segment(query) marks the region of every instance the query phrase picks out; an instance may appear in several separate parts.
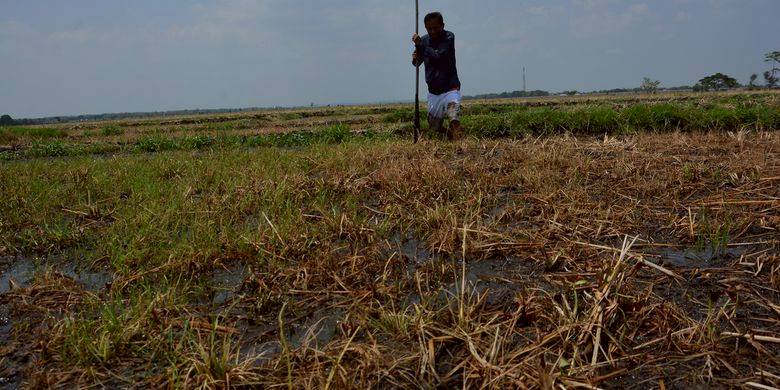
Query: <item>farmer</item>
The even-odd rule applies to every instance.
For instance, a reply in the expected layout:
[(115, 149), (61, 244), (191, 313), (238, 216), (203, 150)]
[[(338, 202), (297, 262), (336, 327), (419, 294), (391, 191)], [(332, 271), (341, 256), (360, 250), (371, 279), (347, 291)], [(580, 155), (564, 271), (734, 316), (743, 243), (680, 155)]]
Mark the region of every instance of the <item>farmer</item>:
[[(444, 30), (444, 20), (442, 14), (438, 12), (433, 12), (425, 15), (424, 22), (428, 35), (421, 37), (416, 33), (411, 37), (416, 47), (411, 61), (415, 67), (425, 63), (425, 77), (429, 92), (427, 100), (428, 112), (428, 122), (432, 130), (442, 133), (446, 132), (448, 139), (453, 140), (462, 137), (463, 133), (459, 117), (461, 94), (460, 89), (461, 85), (457, 74), (455, 52), (454, 33)], [(449, 119), (449, 129), (445, 128), (444, 123), (445, 118)]]

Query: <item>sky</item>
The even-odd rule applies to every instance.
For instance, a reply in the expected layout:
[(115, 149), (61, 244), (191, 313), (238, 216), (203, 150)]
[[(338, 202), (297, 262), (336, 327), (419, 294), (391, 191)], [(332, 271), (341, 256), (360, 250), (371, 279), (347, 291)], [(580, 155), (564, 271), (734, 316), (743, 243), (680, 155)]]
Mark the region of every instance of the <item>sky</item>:
[[(233, 108), (406, 101), (414, 98), (414, 69), (410, 63), (414, 26), (414, 0), (133, 0), (0, 0), (0, 114), (9, 113), (13, 118), (204, 108)], [(706, 75), (721, 71), (746, 84), (750, 75), (768, 69), (763, 54), (780, 49), (780, 0), (421, 0), (421, 16), (436, 9), (444, 13), (446, 29), (455, 33), (458, 68), (465, 95), (522, 90), (522, 66), (527, 68), (527, 89), (584, 91), (638, 86), (644, 76), (662, 81), (661, 86), (691, 85)]]

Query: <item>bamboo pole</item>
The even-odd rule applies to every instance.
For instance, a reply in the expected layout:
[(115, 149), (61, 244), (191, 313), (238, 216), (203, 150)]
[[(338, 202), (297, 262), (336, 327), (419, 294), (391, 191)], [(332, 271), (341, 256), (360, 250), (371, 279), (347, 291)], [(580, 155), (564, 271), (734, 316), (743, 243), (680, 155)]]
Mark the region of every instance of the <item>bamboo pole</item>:
[[(419, 57), (421, 53), (418, 53), (418, 59), (415, 65), (416, 75), (415, 107), (414, 122), (414, 142), (417, 143), (419, 139), (420, 133), (420, 119), (419, 96), (419, 80), (420, 66)], [(419, 34), (419, 0), (415, 0), (415, 25), (416, 23), (415, 31), (418, 36)]]

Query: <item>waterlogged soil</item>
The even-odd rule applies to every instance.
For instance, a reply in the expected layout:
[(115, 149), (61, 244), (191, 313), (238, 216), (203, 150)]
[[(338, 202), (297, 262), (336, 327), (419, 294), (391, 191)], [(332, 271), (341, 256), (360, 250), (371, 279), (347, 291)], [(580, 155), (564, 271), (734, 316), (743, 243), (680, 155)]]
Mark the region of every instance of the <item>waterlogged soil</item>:
[[(484, 259), (464, 258), (456, 254), (447, 254), (438, 252), (416, 237), (412, 231), (404, 233), (395, 233), (388, 242), (388, 247), (382, 252), (387, 258), (398, 256), (406, 262), (407, 276), (411, 277), (419, 270), (439, 266), (443, 266), (451, 271), (443, 277), (441, 288), (437, 298), (441, 300), (458, 296), (463, 288), (470, 293), (482, 294), (487, 292), (486, 303), (493, 306), (503, 299), (508, 299), (513, 293), (532, 286), (550, 288), (549, 284), (540, 283), (537, 277), (543, 273), (545, 269), (532, 259), (512, 256), (501, 256)], [(403, 300), (411, 305), (422, 303), (419, 294), (410, 294)]]
[(55, 272), (80, 284), (88, 291), (95, 293), (103, 290), (110, 286), (113, 281), (113, 275), (108, 269), (94, 269), (75, 261), (70, 261), (58, 259), (50, 260), (38, 258), (20, 257), (6, 257), (0, 261), (0, 269), (4, 269), (0, 275), (0, 295), (8, 292), (12, 287), (25, 288), (34, 280), (35, 276), (47, 271)]
[(106, 270), (96, 269), (87, 267), (77, 261), (69, 261), (61, 259), (51, 259), (33, 258), (21, 256), (0, 257), (0, 388), (19, 388), (22, 382), (21, 374), (22, 368), (28, 362), (30, 345), (22, 346), (23, 340), (27, 340), (29, 335), (21, 335), (17, 333), (23, 330), (14, 329), (18, 326), (38, 326), (30, 323), (24, 324), (32, 318), (38, 318), (34, 322), (44, 321), (37, 313), (27, 313), (13, 309), (8, 296), (18, 290), (23, 290), (33, 285), (37, 278), (46, 274), (53, 275), (71, 282), (72, 293), (77, 294), (80, 289), (96, 294), (109, 288), (113, 280), (113, 274)]
[(29, 259), (20, 261), (14, 256), (0, 258), (0, 268), (2, 271), (0, 274), (0, 295), (10, 290), (12, 284), (25, 284), (25, 281), (31, 280), (35, 269), (33, 261)]
[[(253, 359), (255, 365), (263, 364), (278, 356), (286, 349), (293, 350), (303, 348), (320, 348), (331, 342), (342, 330), (342, 326), (345, 322), (346, 312), (340, 308), (324, 308), (313, 312), (303, 318), (297, 317), (298, 321), (286, 322), (280, 332), (278, 327), (250, 325), (243, 323), (236, 324), (242, 335), (240, 351), (240, 356), (249, 359)], [(269, 337), (270, 333), (283, 332), (285, 344), (280, 343), (278, 336)]]
[(224, 305), (233, 300), (240, 291), (249, 273), (249, 268), (243, 263), (238, 262), (216, 267), (208, 279), (208, 286), (211, 290), (212, 296), (212, 304), (216, 306)]
[(435, 258), (441, 258), (441, 254), (435, 254), (435, 250), (431, 250), (424, 242), (416, 238), (413, 232), (408, 232), (404, 233), (396, 232), (387, 242), (387, 246), (382, 255), (389, 257), (399, 255), (404, 259), (417, 264)]
[(109, 288), (113, 280), (113, 274), (106, 270), (97, 270), (86, 267), (76, 261), (67, 261), (60, 259), (50, 260), (17, 256), (1, 258), (0, 263), (1, 270), (0, 277), (0, 346), (0, 362), (4, 362), (5, 367), (0, 372), (0, 387), (7, 384), (12, 387), (19, 385), (18, 371), (28, 357), (25, 353), (19, 351), (18, 338), (13, 335), (17, 326), (26, 324), (27, 316), (31, 314), (33, 318), (38, 315), (12, 309), (8, 295), (27, 288), (33, 284), (36, 278), (45, 274), (53, 275), (76, 284), (71, 286), (72, 294), (78, 294), (78, 290), (84, 290), (96, 294)]
[[(472, 292), (478, 294), (486, 294), (485, 301), (488, 306), (500, 306), (511, 300), (520, 291), (530, 288), (540, 288), (546, 290), (552, 290), (552, 286), (540, 279), (544, 271), (543, 267), (529, 259), (523, 259), (516, 257), (499, 257), (489, 259), (466, 262), (465, 267), (465, 279), (459, 277), (447, 287), (447, 291), (452, 294), (459, 294), (465, 286), (465, 293)], [(465, 285), (459, 282), (465, 280)]]
[[(239, 262), (215, 267), (206, 279), (207, 295), (211, 296), (208, 315), (234, 319), (230, 324), (240, 335), (240, 355), (246, 358), (253, 358), (256, 365), (260, 365), (279, 356), (285, 349), (296, 350), (302, 348), (322, 348), (339, 336), (343, 336), (351, 331), (350, 313), (346, 308), (325, 304), (309, 307), (301, 312), (285, 313), (281, 332), (277, 319), (267, 316), (272, 321), (258, 321), (251, 311), (253, 299), (250, 286), (252, 278), (256, 278), (251, 267)], [(527, 288), (553, 289), (551, 285), (538, 279), (544, 272), (544, 267), (533, 260), (514, 257), (497, 257), (479, 260), (466, 260), (464, 273), (462, 260), (457, 256), (439, 253), (431, 249), (411, 232), (394, 234), (386, 243), (386, 248), (381, 252), (388, 258), (400, 257), (406, 263), (409, 276), (427, 267), (446, 266), (450, 271), (443, 280), (434, 299), (440, 302), (453, 301), (461, 292), (462, 287), (466, 288), (465, 293), (474, 296), (484, 294), (487, 306), (504, 305), (511, 301), (516, 293)], [(401, 312), (413, 312), (415, 305), (423, 304), (421, 297), (414, 292), (399, 299)], [(278, 336), (283, 332), (286, 346), (280, 342)], [(465, 275), (465, 283), (461, 283), (461, 274)]]
[[(661, 265), (681, 276), (682, 280), (670, 280), (653, 286), (653, 292), (696, 321), (703, 322), (710, 316), (715, 314), (720, 307), (729, 302), (738, 301), (741, 305), (730, 322), (749, 328), (761, 328), (766, 325), (755, 319), (776, 317), (776, 313), (767, 310), (765, 306), (754, 300), (740, 299), (740, 293), (745, 293), (737, 285), (750, 279), (750, 270), (745, 267), (752, 264), (749, 259), (757, 253), (772, 254), (771, 250), (759, 250), (752, 246), (737, 246), (727, 247), (708, 244), (703, 247), (674, 247), (662, 249), (655, 254), (660, 260)], [(761, 295), (772, 300), (780, 298), (780, 293), (773, 289), (763, 289)], [(734, 276), (734, 270), (742, 272), (740, 276)], [(730, 324), (723, 323), (726, 328)]]
[[(252, 268), (239, 261), (215, 267), (206, 279), (206, 284), (209, 289), (211, 311), (239, 319), (232, 324), (240, 335), (240, 357), (251, 360), (256, 368), (275, 360), (286, 351), (325, 348), (338, 337), (348, 337), (351, 330), (349, 309), (322, 305), (303, 313), (289, 313), (285, 316), (282, 330), (276, 320), (260, 324), (251, 322), (243, 300), (249, 294), (247, 284), (253, 276)], [(567, 288), (550, 282), (550, 277), (571, 286), (570, 274), (562, 270), (550, 269), (535, 259), (512, 256), (498, 256), (485, 259), (463, 259), (460, 255), (438, 252), (413, 232), (397, 232), (386, 241), (381, 253), (388, 258), (399, 258), (405, 263), (408, 277), (429, 267), (446, 267), (451, 273), (442, 280), (439, 291), (433, 298), (441, 302), (458, 297), (465, 286), (464, 293), (472, 296), (484, 294), (484, 301), (487, 306), (505, 306), (525, 289), (540, 289), (558, 297)], [(713, 308), (724, 304), (729, 297), (729, 286), (720, 281), (718, 270), (722, 268), (732, 268), (753, 251), (752, 247), (719, 247), (708, 244), (703, 248), (676, 246), (672, 245), (656, 252), (659, 264), (681, 275), (684, 280), (663, 279), (663, 283), (652, 285), (652, 292), (676, 310), (681, 310), (693, 321), (704, 323), (713, 312)], [(752, 305), (748, 302), (743, 304), (731, 322), (747, 328), (760, 328), (763, 323), (757, 319), (771, 317), (774, 313), (759, 305)], [(413, 293), (399, 299), (402, 304), (398, 311), (409, 312), (416, 305), (426, 304), (417, 293)], [(618, 377), (616, 383), (633, 386), (643, 382), (637, 379), (643, 376), (634, 377)], [(19, 275), (32, 269), (32, 265), (28, 262), (14, 269), (14, 274)], [(644, 271), (642, 278), (657, 279), (657, 273)], [(676, 372), (677, 365), (664, 368)], [(286, 343), (278, 341), (282, 334)], [(501, 210), (490, 215), (502, 214)], [(778, 349), (769, 345), (770, 350)]]
[(660, 255), (664, 264), (675, 267), (688, 268), (718, 268), (728, 266), (750, 250), (744, 247), (723, 247), (709, 244), (702, 249), (698, 248), (674, 249), (668, 248), (661, 251)]
[[(240, 356), (255, 358), (255, 364), (261, 364), (278, 355), (285, 347), (275, 338), (269, 341), (269, 336), (275, 335), (278, 330), (278, 325), (276, 321), (267, 322), (257, 321), (251, 310), (253, 298), (247, 283), (254, 277), (251, 267), (242, 262), (233, 262), (216, 266), (205, 279), (205, 293), (207, 300), (202, 302), (207, 306), (204, 316), (224, 318), (235, 331), (241, 335)], [(343, 321), (345, 313), (342, 308), (318, 308), (312, 312), (294, 316), (293, 320), (285, 322), (284, 332), (287, 348), (296, 349), (303, 347), (315, 347), (324, 345), (331, 341), (337, 331), (337, 326)]]

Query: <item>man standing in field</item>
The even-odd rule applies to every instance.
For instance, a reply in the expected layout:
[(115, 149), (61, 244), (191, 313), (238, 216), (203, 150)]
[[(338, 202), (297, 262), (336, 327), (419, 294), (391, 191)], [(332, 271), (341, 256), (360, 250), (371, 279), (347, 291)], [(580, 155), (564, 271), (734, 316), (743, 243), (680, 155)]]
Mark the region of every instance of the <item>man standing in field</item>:
[[(412, 62), (414, 66), (425, 65), (425, 77), (429, 92), (427, 100), (429, 125), (432, 130), (442, 133), (446, 132), (448, 139), (453, 140), (462, 137), (463, 133), (459, 118), (461, 95), (460, 89), (461, 85), (457, 73), (455, 52), (454, 33), (444, 30), (444, 20), (442, 14), (438, 12), (432, 12), (425, 16), (424, 22), (428, 35), (421, 37), (417, 34), (413, 34), (412, 39), (415, 45)], [(449, 129), (444, 126), (445, 118), (449, 119)]]

